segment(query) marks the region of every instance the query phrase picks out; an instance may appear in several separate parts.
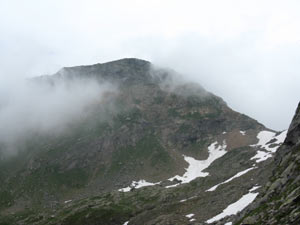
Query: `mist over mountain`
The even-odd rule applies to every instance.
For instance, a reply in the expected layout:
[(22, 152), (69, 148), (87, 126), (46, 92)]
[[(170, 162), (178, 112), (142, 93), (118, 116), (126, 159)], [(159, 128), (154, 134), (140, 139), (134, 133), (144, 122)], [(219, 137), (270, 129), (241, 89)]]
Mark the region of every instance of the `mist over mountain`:
[(116, 87), (109, 83), (101, 83), (89, 78), (70, 79), (69, 77), (57, 79), (52, 82), (46, 76), (14, 83), (13, 88), (1, 90), (0, 113), (0, 125), (3, 129), (0, 130), (0, 143), (6, 145), (7, 151), (15, 152), (17, 147), (16, 143), (25, 141), (27, 137), (37, 133), (42, 134), (60, 133), (73, 122), (87, 116), (89, 109), (96, 104), (101, 104), (103, 95), (117, 91)]
[(18, 0), (0, 1), (0, 28), (1, 32), (0, 43), (1, 50), (0, 84), (22, 79), (22, 78), (54, 73), (62, 67), (103, 62), (128, 57), (133, 57), (146, 59), (158, 65), (167, 66), (191, 78), (216, 94), (223, 97), (232, 108), (255, 118), (274, 130), (282, 130), (287, 128), (294, 112), (294, 108), (300, 97), (298, 93), (299, 75), (300, 29), (299, 2), (295, 0), (282, 1), (262, 0), (247, 0), (243, 1), (231, 0), (225, 2), (221, 0), (205, 1), (190, 0), (189, 2), (167, 0), (163, 1), (153, 0), (148, 2), (132, 0), (115, 0), (111, 2), (103, 2), (92, 0), (81, 1), (57, 0), (39, 2), (34, 0), (25, 3)]
[[(101, 68), (101, 64), (88, 67), (82, 67), (64, 68), (60, 70), (53, 76), (47, 75), (42, 76), (25, 80), (16, 81), (8, 86), (3, 86), (1, 90), (0, 100), (0, 126), (7, 128), (0, 130), (0, 143), (5, 145), (6, 153), (12, 154), (18, 151), (18, 144), (22, 145), (23, 142), (32, 135), (39, 134), (55, 134), (64, 132), (69, 127), (73, 124), (89, 116), (94, 107), (98, 107), (98, 105), (107, 101), (109, 96), (116, 95), (119, 87), (122, 83), (127, 82), (131, 79), (145, 82), (150, 79), (159, 84), (162, 89), (169, 92), (176, 92), (187, 96), (187, 91), (184, 87), (178, 88), (182, 84), (187, 83), (182, 76), (171, 70), (154, 68), (150, 63), (143, 61), (148, 67), (148, 77), (130, 77), (131, 73), (123, 77), (105, 75), (107, 74), (107, 68), (102, 71), (97, 71), (97, 67)], [(194, 88), (195, 93), (204, 98), (208, 93), (197, 84), (190, 83)], [(102, 104), (103, 109), (114, 111), (113, 107), (113, 99), (110, 99), (111, 104)], [(107, 116), (103, 112), (101, 116), (105, 120)], [(101, 77), (99, 77), (97, 73), (101, 73)], [(110, 71), (111, 74), (116, 71)]]

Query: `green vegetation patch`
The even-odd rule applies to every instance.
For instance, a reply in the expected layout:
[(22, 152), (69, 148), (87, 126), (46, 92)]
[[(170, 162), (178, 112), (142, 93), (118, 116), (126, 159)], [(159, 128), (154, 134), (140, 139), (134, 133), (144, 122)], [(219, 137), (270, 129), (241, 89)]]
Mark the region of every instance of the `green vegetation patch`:
[(126, 205), (110, 204), (109, 206), (98, 208), (85, 208), (79, 212), (77, 212), (69, 216), (65, 219), (63, 220), (62, 225), (83, 225), (81, 224), (90, 225), (100, 225), (121, 224), (125, 221), (129, 219), (134, 210), (134, 209)]
[(159, 165), (168, 163), (171, 159), (168, 153), (161, 145), (158, 139), (154, 136), (146, 136), (137, 142), (135, 146), (131, 145), (126, 147), (121, 148), (117, 151), (113, 153), (113, 161), (111, 167), (111, 172), (117, 172), (122, 169), (124, 165), (134, 165), (132, 166), (138, 165), (142, 162), (146, 161), (150, 161), (151, 166)]
[(0, 209), (1, 207), (2, 206), (6, 206), (12, 202), (14, 198), (14, 197), (9, 191), (3, 190), (4, 191), (0, 191)]
[(180, 115), (175, 108), (171, 108), (169, 109), (168, 110), (168, 115), (171, 117), (179, 117)]
[(57, 166), (51, 166), (53, 167), (47, 166), (49, 167), (44, 167), (38, 170), (33, 172), (30, 176), (28, 176), (24, 182), (23, 188), (28, 190), (30, 192), (34, 192), (42, 188), (51, 191), (57, 191), (57, 188), (65, 187), (72, 188), (78, 188), (82, 187), (87, 183), (88, 177), (87, 173), (83, 169), (77, 168), (72, 169), (65, 171), (60, 171)]
[(121, 127), (121, 126), (125, 124), (130, 125), (132, 125), (132, 123), (137, 121), (138, 120), (142, 117), (142, 115), (141, 111), (137, 108), (136, 107), (131, 109), (130, 110), (121, 112), (117, 114), (114, 118), (114, 128), (117, 129)]

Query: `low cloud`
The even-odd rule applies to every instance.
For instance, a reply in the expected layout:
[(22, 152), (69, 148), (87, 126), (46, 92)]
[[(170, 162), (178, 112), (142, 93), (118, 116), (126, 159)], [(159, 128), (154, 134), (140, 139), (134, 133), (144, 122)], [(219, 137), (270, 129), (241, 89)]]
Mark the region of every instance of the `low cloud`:
[(101, 103), (106, 93), (116, 91), (116, 87), (111, 84), (105, 83), (100, 83), (94, 80), (88, 79), (74, 79), (70, 80), (60, 79), (54, 82), (49, 82), (49, 78), (38, 78), (15, 83), (6, 87), (3, 82), (1, 86), (0, 99), (0, 142), (5, 149), (9, 149), (10, 153), (18, 151), (14, 148), (14, 144), (24, 140), (27, 136), (35, 133), (44, 134), (58, 133), (64, 131), (70, 123), (84, 118), (89, 112), (91, 106)]
[(16, 0), (0, 1), (0, 62), (0, 83), (6, 79), (53, 73), (64, 66), (89, 65), (129, 57), (146, 59), (163, 66), (167, 66), (201, 84), (208, 90), (220, 96), (234, 109), (253, 117), (272, 129), (280, 130), (288, 127), (300, 97), (298, 89), (300, 79), (299, 72), (300, 26), (299, 1), (246, 0), (242, 1), (234, 0), (224, 1), (220, 0), (206, 1), (160, 1), (156, 0), (144, 2), (133, 0), (123, 1), (119, 0), (103, 2), (93, 0), (81, 1), (62, 0), (42, 1), (32, 0), (22, 3)]

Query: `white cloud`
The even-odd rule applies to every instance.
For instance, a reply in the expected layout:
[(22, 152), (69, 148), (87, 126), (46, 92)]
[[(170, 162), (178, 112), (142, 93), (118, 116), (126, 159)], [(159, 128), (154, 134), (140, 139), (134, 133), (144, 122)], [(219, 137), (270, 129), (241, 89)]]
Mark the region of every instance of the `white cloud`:
[[(91, 79), (77, 79), (67, 80), (57, 79), (54, 85), (45, 81), (38, 81), (15, 82), (9, 86), (0, 84), (0, 144), (5, 146), (4, 151), (13, 153), (19, 150), (15, 144), (22, 143), (28, 136), (37, 132), (41, 134), (57, 134), (67, 129), (71, 125), (73, 121), (79, 121), (89, 114), (94, 105), (102, 104), (103, 95), (109, 92), (111, 93), (116, 91), (117, 88), (108, 83), (99, 83)], [(98, 115), (104, 117), (105, 119), (105, 115)]]
[(0, 2), (0, 62), (0, 82), (4, 80), (15, 80), (21, 77), (53, 73), (64, 66), (91, 64), (126, 57), (139, 57), (149, 59), (159, 64), (171, 67), (202, 83), (207, 89), (221, 96), (235, 109), (254, 117), (268, 126), (275, 129), (287, 128), (299, 99), (298, 89), (297, 85), (300, 81), (299, 71), (300, 27), (299, 1), (293, 0), (247, 0), (243, 1), (235, 0), (224, 1), (220, 0), (205, 1), (193, 0), (184, 1), (178, 0), (167, 0), (163, 1), (153, 0), (114, 0), (110, 1), (82, 0), (56, 0), (48, 1), (29, 0), (25, 2), (14, 0)]

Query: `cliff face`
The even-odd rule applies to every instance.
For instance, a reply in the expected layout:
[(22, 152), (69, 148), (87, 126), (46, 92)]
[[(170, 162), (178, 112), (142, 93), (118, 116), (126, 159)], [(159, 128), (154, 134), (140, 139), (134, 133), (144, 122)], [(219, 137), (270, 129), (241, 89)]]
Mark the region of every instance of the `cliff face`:
[(300, 104), (299, 104), (294, 117), (289, 128), (285, 141), (276, 154), (275, 161), (275, 168), (269, 182), (268, 182), (259, 198), (255, 202), (249, 209), (236, 224), (261, 224), (292, 225), (300, 224)]

